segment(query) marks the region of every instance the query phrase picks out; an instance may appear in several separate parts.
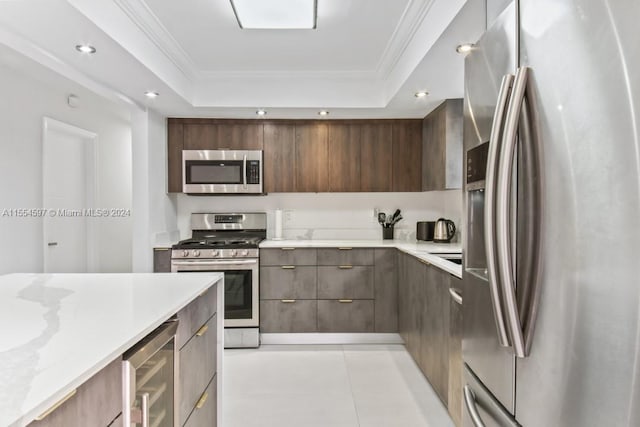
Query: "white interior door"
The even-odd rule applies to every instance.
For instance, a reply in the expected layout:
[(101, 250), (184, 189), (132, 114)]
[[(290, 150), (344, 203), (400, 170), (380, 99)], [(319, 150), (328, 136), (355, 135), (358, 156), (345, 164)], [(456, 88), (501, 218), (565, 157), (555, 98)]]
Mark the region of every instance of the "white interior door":
[(86, 209), (93, 208), (95, 163), (95, 134), (51, 119), (45, 119), (43, 139), (43, 207), (47, 210), (43, 219), (44, 243), (44, 272), (49, 273), (77, 273), (93, 271), (93, 244), (91, 218)]

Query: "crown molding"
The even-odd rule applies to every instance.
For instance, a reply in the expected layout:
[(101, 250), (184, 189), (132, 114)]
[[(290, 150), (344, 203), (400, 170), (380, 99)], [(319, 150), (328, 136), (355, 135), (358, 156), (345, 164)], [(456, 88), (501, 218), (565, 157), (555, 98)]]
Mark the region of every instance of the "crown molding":
[(400, 20), (386, 47), (376, 68), (376, 73), (381, 80), (386, 80), (393, 71), (429, 12), (435, 0), (410, 0), (406, 7)]
[(171, 34), (149, 7), (144, 0), (112, 0), (127, 16), (148, 38), (189, 80), (193, 81), (200, 74), (195, 63), (189, 55)]

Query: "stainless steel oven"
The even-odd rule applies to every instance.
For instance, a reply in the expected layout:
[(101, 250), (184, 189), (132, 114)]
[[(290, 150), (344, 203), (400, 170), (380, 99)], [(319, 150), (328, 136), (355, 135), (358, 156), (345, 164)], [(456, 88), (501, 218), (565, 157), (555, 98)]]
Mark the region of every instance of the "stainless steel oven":
[(183, 162), (183, 192), (189, 194), (210, 194), (214, 195), (243, 194), (263, 194), (263, 150), (183, 150), (182, 154)]
[(224, 344), (225, 348), (252, 347), (259, 347), (259, 244), (266, 236), (266, 213), (192, 213), (191, 218), (192, 237), (179, 242), (172, 247), (171, 258), (171, 272), (187, 273), (192, 272), (224, 272)]
[(225, 312), (224, 327), (252, 327), (257, 328), (259, 324), (259, 261), (257, 257), (247, 259), (206, 259), (172, 260), (172, 272), (224, 272), (225, 289), (224, 294), (224, 308)]

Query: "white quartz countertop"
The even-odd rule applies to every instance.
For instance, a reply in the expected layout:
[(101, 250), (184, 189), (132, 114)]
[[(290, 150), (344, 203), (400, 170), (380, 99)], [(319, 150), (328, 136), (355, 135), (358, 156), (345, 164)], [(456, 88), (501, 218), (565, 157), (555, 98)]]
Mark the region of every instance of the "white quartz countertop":
[(340, 247), (363, 248), (396, 248), (431, 264), (459, 278), (462, 278), (462, 266), (442, 258), (436, 254), (450, 253), (461, 254), (461, 245), (458, 243), (441, 243), (394, 240), (265, 240), (260, 244), (260, 248), (282, 248), (286, 247), (305, 248), (327, 248)]
[(158, 274), (13, 274), (0, 276), (0, 426), (24, 426), (74, 389), (86, 381), (210, 287), (223, 278), (222, 273), (193, 273), (189, 274), (162, 273)]

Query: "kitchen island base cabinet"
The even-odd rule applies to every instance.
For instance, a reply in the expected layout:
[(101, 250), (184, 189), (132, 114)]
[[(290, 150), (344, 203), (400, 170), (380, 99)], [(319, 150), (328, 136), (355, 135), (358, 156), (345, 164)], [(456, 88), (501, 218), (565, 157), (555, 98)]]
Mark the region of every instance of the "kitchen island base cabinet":
[(266, 300), (260, 301), (260, 314), (261, 318), (260, 323), (261, 332), (266, 333), (292, 333), (313, 332), (317, 332), (317, 310), (318, 304), (316, 300), (307, 300), (285, 299), (283, 300)]
[(199, 397), (195, 407), (183, 427), (211, 427), (216, 425), (215, 421), (217, 418), (217, 375), (215, 375), (203, 393)]
[[(41, 420), (30, 423), (28, 427), (103, 427), (108, 426), (122, 413), (122, 358), (118, 358), (112, 362), (76, 389), (76, 392), (60, 405)], [(51, 409), (55, 408), (54, 404)]]
[(374, 304), (373, 300), (318, 300), (318, 332), (350, 332), (354, 333), (361, 332), (374, 332)]

